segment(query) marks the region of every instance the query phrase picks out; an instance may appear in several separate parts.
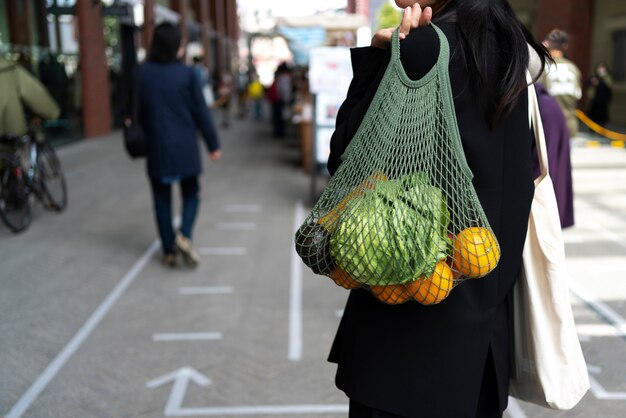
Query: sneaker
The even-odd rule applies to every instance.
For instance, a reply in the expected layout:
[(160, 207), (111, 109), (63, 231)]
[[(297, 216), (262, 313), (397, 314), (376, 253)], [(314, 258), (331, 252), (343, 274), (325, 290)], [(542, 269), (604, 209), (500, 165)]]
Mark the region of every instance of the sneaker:
[(171, 254), (167, 254), (163, 255), (162, 262), (164, 265), (171, 268), (176, 267), (177, 263), (177, 257), (175, 253), (169, 253)]
[(174, 246), (182, 256), (185, 263), (192, 266), (196, 266), (199, 262), (199, 256), (193, 247), (191, 241), (183, 236), (178, 234), (175, 239)]

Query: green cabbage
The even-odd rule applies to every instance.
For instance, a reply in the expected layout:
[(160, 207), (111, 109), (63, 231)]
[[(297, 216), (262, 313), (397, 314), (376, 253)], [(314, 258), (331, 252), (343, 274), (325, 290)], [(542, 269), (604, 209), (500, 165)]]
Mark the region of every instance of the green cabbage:
[(440, 189), (430, 185), (426, 174), (420, 173), (395, 180), (379, 181), (372, 190), (368, 190), (359, 200), (347, 208), (330, 240), (331, 255), (337, 265), (353, 278), (363, 284), (374, 285), (399, 284), (417, 279), (421, 275), (431, 275), (437, 262), (446, 258), (451, 243), (447, 235), (449, 216), (445, 198)]

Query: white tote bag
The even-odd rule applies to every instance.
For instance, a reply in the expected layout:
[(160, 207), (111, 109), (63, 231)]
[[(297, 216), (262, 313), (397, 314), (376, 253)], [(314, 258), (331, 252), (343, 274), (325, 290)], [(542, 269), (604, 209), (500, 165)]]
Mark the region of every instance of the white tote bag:
[(576, 331), (567, 282), (564, 247), (556, 199), (552, 181), (548, 173), (548, 160), (544, 133), (534, 86), (529, 87), (529, 111), (534, 130), (541, 174), (535, 181), (535, 191), (532, 203), (527, 235), (523, 253), (523, 267), (514, 289), (514, 349), (509, 393), (515, 398), (553, 409), (566, 410), (574, 407), (590, 387), (586, 365)]

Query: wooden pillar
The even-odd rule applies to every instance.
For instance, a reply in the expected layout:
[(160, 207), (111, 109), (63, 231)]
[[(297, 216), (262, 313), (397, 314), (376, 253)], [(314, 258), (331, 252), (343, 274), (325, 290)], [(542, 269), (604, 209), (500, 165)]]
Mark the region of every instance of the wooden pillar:
[(181, 45), (185, 45), (188, 40), (188, 33), (187, 26), (189, 18), (188, 7), (188, 0), (172, 0), (171, 5), (173, 10), (180, 15), (179, 26), (181, 33)]
[(196, 15), (201, 27), (201, 43), (204, 49), (204, 55), (203, 59), (205, 64), (207, 68), (210, 68), (211, 45), (209, 31), (209, 0), (196, 0), (195, 5)]
[(224, 41), (226, 36), (225, 31), (225, 19), (224, 0), (213, 0), (211, 3), (211, 14), (213, 18), (214, 29), (216, 33), (216, 71), (219, 73), (223, 73), (225, 69), (225, 46)]
[(87, 139), (109, 133), (111, 129), (111, 109), (108, 70), (105, 52), (105, 43), (103, 29), (103, 21), (100, 4), (89, 0), (76, 0), (76, 15), (78, 19), (82, 89), (84, 132)]
[(12, 44), (19, 46), (24, 46), (28, 47), (31, 45), (30, 30), (30, 1), (21, 1), (23, 0), (13, 1), (9, 0), (6, 5), (7, 7), (9, 34), (9, 38)]
[(537, 19), (535, 26), (535, 38), (540, 41), (543, 40), (552, 29), (557, 28), (566, 31), (570, 36), (569, 48), (566, 54), (568, 58), (574, 62), (582, 72), (583, 80), (587, 79), (590, 73), (591, 67), (591, 45), (593, 10), (593, 4), (594, 0), (538, 0)]
[(144, 0), (144, 17), (142, 39), (142, 44), (147, 53), (150, 49), (154, 30), (155, 23), (154, 12), (154, 0)]

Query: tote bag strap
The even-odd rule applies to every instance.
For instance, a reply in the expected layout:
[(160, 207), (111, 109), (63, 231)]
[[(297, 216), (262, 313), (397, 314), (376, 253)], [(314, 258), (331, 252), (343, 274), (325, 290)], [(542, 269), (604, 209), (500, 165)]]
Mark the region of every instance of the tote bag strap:
[(548, 162), (547, 149), (542, 121), (539, 109), (537, 94), (530, 74), (527, 70), (526, 75), (528, 84), (529, 82), (528, 93), (529, 123), (530, 124), (534, 134), (536, 147), (538, 155), (540, 171), (540, 176), (535, 180), (535, 184), (537, 184), (548, 175)]

